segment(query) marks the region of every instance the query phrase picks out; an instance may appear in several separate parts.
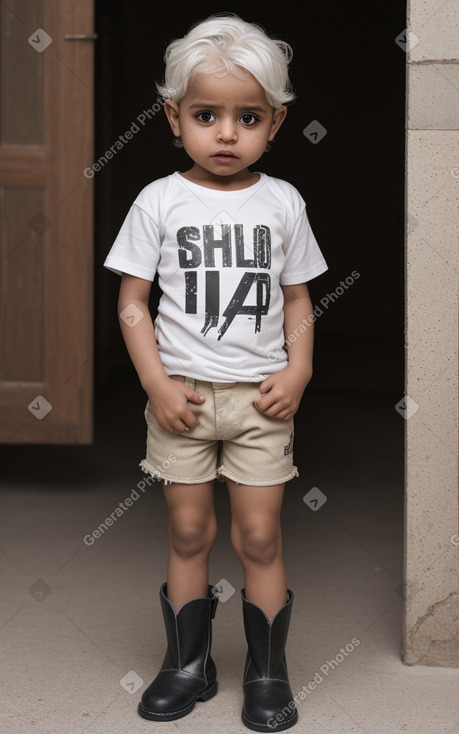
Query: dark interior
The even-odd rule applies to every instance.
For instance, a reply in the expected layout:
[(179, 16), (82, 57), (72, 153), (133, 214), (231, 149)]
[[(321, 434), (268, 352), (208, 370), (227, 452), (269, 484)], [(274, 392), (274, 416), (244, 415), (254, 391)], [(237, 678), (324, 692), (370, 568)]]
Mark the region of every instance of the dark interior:
[[(292, 182), (306, 200), (310, 222), (330, 269), (308, 285), (314, 304), (322, 311), (315, 325), (314, 375), (304, 395), (339, 394), (401, 397), (403, 393), (404, 341), (403, 337), (404, 159), (404, 53), (394, 40), (404, 25), (404, 4), (392, 2), (382, 4), (326, 2), (284, 5), (260, 3), (234, 3), (230, 6), (204, 1), (197, 6), (180, 1), (158, 9), (157, 4), (137, 1), (126, 3), (97, 0), (96, 128), (95, 161), (135, 123), (139, 131), (95, 176), (96, 213), (95, 226), (95, 361), (96, 399), (106, 400), (129, 382), (142, 405), (145, 399), (121, 337), (116, 312), (119, 277), (103, 268), (103, 261), (134, 198), (146, 183), (175, 171), (192, 167), (185, 152), (172, 146), (172, 135), (162, 109), (142, 124), (138, 118), (157, 101), (155, 81), (163, 79), (163, 54), (170, 39), (183, 35), (194, 22), (216, 12), (231, 11), (250, 21), (259, 23), (270, 33), (290, 42), (294, 51), (291, 73), (297, 96), (271, 150), (256, 165), (256, 169)], [(302, 132), (312, 120), (318, 120), (328, 132), (318, 144), (312, 144)], [(301, 408), (297, 416), (298, 433), (308, 426), (310, 419)], [(360, 275), (345, 291), (340, 284), (355, 271)], [(153, 316), (159, 294), (155, 283), (151, 303)]]

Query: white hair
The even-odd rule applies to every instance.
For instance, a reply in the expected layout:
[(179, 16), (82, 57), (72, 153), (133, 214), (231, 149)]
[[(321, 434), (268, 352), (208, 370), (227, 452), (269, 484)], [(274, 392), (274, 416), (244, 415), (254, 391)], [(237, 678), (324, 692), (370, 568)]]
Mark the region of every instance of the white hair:
[(293, 54), (291, 46), (286, 42), (276, 39), (270, 38), (260, 26), (246, 22), (233, 13), (222, 15), (212, 15), (208, 19), (195, 24), (183, 38), (173, 40), (167, 47), (164, 57), (166, 64), (164, 85), (157, 84), (158, 93), (164, 98), (178, 102), (185, 96), (189, 80), (193, 74), (220, 72), (224, 69), (238, 78), (246, 78), (241, 73), (241, 69), (250, 72), (264, 89), (268, 103), (275, 108), (292, 101), (295, 97), (288, 75), (288, 66)]

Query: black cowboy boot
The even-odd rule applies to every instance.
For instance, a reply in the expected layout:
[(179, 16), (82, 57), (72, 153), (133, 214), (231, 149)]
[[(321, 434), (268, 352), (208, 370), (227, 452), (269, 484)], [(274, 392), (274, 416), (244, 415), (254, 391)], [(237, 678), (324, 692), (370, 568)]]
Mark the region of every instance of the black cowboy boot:
[(243, 680), (244, 702), (242, 713), (242, 721), (251, 730), (263, 732), (281, 731), (290, 727), (297, 723), (298, 715), (288, 679), (285, 651), (294, 594), (287, 588), (288, 602), (279, 609), (271, 622), (260, 607), (245, 598), (245, 589), (241, 589), (245, 633), (248, 646), (245, 669)]
[(212, 586), (208, 585), (208, 595), (191, 600), (183, 604), (177, 613), (167, 596), (167, 584), (163, 583), (160, 589), (160, 598), (166, 631), (168, 645), (160, 671), (149, 687), (145, 690), (138, 706), (138, 713), (146, 719), (158, 721), (171, 721), (189, 714), (197, 701), (207, 701), (217, 693), (216, 667), (210, 653), (212, 639), (211, 620), (215, 615), (218, 599), (212, 593)]

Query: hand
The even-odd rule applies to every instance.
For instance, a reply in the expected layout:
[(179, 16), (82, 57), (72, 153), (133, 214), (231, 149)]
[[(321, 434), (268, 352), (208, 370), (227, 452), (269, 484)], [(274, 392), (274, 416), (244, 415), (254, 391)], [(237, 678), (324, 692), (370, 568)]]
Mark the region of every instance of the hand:
[(312, 371), (294, 369), (289, 366), (272, 375), (266, 379), (258, 386), (262, 397), (254, 402), (255, 407), (262, 413), (268, 416), (284, 420), (290, 419), (297, 411), (305, 388), (312, 376)]
[(167, 377), (158, 384), (155, 388), (148, 391), (148, 395), (151, 407), (156, 418), (160, 426), (169, 433), (181, 433), (196, 426), (199, 421), (187, 406), (188, 401), (199, 405), (205, 401), (205, 396), (197, 392), (179, 381)]

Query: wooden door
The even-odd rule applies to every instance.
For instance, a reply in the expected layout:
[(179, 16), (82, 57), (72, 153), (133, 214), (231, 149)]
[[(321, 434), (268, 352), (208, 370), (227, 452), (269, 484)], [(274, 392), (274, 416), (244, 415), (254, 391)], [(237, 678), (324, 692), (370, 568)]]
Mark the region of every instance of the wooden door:
[(0, 136), (0, 443), (27, 443), (86, 444), (92, 442), (93, 329), (93, 181), (83, 173), (93, 163), (93, 0), (0, 0), (1, 43)]

